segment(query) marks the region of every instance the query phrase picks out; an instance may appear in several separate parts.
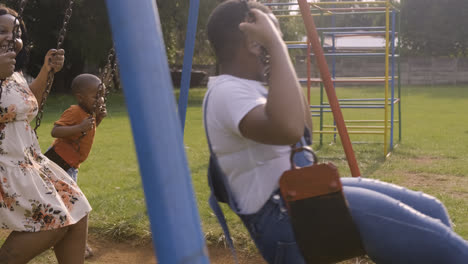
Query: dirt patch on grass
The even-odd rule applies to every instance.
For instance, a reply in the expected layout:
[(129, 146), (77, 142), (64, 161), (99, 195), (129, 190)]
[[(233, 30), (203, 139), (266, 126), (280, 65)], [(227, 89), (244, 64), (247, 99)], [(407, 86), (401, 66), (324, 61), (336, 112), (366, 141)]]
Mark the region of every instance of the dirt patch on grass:
[(131, 243), (118, 243), (113, 241), (100, 239), (95, 236), (90, 235), (88, 241), (89, 246), (93, 249), (94, 256), (88, 259), (86, 263), (117, 263), (115, 264), (124, 263), (147, 263), (149, 264), (153, 263), (157, 263), (155, 259), (151, 244), (145, 245), (136, 246)]
[[(84, 262), (87, 264), (157, 264), (152, 245), (150, 244), (141, 245), (141, 243), (136, 242), (117, 242), (100, 238), (95, 235), (90, 234), (88, 241), (95, 255)], [(221, 246), (209, 246), (210, 263), (215, 264), (235, 264), (234, 260), (229, 249)], [(258, 253), (250, 253), (241, 251), (237, 251), (240, 264), (267, 264)], [(32, 264), (56, 264), (57, 262), (52, 250), (48, 250), (39, 257), (30, 262)], [(371, 260), (366, 257), (340, 262), (340, 264), (374, 264)], [(4, 229), (0, 229), (0, 240), (4, 240), (8, 235), (9, 231)]]
[(5, 240), (8, 235), (10, 232), (10, 231), (6, 229), (1, 229), (0, 227), (0, 241), (1, 241)]
[(415, 189), (434, 190), (430, 192), (440, 193), (451, 196), (454, 198), (468, 199), (468, 177), (465, 177), (450, 175), (427, 173), (405, 172), (401, 172), (399, 179), (399, 184), (403, 186), (407, 187), (411, 189)]
[(438, 162), (442, 160), (440, 157), (423, 156), (421, 157), (412, 158), (411, 161), (412, 161), (416, 164), (425, 165), (430, 165), (436, 162)]
[[(150, 244), (141, 245), (141, 243), (136, 242), (117, 242), (105, 239), (102, 239), (93, 234), (89, 234), (88, 243), (93, 250), (94, 256), (88, 259), (85, 263), (102, 264), (157, 264), (152, 245)], [(229, 249), (219, 246), (209, 246), (209, 250), (210, 262), (214, 264), (235, 264), (234, 260)], [(239, 263), (244, 264), (267, 264), (260, 255), (256, 253), (248, 253), (240, 251), (237, 251)], [(57, 262), (52, 250), (48, 250), (39, 257), (30, 262), (33, 264), (56, 264)], [(0, 241), (4, 240), (10, 232), (10, 230), (0, 229)]]
[[(89, 241), (90, 246), (92, 247), (95, 255), (86, 262), (91, 263), (105, 263), (126, 264), (131, 263), (157, 264), (152, 245), (150, 244), (134, 246), (132, 243), (125, 243), (127, 242), (119, 243), (100, 239), (91, 235)], [(233, 264), (235, 263), (229, 249), (227, 248), (214, 246), (209, 248), (209, 254), (211, 263), (226, 264)], [(265, 263), (260, 255), (256, 254), (250, 254), (238, 251), (239, 262), (245, 264), (261, 264)]]

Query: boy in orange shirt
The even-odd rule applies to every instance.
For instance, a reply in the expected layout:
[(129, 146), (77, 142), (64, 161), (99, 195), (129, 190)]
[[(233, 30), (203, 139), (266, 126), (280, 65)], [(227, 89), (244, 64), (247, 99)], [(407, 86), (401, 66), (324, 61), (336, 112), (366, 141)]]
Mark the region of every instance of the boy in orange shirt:
[[(96, 128), (107, 114), (107, 112), (103, 97), (97, 98), (98, 91), (101, 80), (93, 74), (82, 74), (74, 78), (71, 86), (73, 94), (77, 100), (78, 105), (71, 105), (68, 109), (64, 111), (59, 120), (54, 123), (54, 127), (51, 132), (52, 137), (56, 138), (52, 145), (45, 154), (50, 159), (66, 171), (75, 182), (77, 181), (78, 169), (81, 163), (85, 161), (90, 152), (94, 139)], [(85, 257), (87, 258), (93, 255), (92, 251), (87, 244)]]
[(96, 128), (107, 114), (106, 108), (103, 104), (103, 98), (99, 98), (99, 108), (94, 119), (93, 113), (95, 110), (98, 89), (101, 82), (99, 78), (94, 75), (88, 74), (81, 74), (72, 81), (72, 92), (77, 100), (78, 104), (70, 106), (54, 124), (54, 127), (51, 132), (52, 137), (56, 138), (51, 148), (44, 154), (61, 167), (76, 181), (79, 167), (81, 163), (85, 161), (90, 152), (94, 139)]

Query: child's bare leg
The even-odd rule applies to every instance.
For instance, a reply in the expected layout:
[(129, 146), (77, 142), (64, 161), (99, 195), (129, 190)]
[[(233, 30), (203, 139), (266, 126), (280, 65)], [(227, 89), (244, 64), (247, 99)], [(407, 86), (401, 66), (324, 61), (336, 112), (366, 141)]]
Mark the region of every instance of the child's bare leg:
[(86, 241), (87, 239), (87, 221), (88, 217), (84, 216), (80, 221), (73, 225), (69, 227), (68, 231), (64, 237), (59, 241), (55, 244), (54, 249), (57, 259), (60, 264), (80, 264), (84, 263)]
[(60, 228), (60, 229), (36, 232), (22, 232), (14, 231), (10, 234), (5, 242), (0, 249), (0, 264), (22, 264), (26, 263), (39, 254), (50, 248), (64, 237), (69, 227)]

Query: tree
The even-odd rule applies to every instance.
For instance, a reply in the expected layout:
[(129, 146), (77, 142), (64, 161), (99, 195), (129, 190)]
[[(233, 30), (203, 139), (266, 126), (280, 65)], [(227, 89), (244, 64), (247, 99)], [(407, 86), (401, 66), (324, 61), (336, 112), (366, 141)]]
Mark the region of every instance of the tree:
[(410, 53), (437, 56), (468, 56), (468, 32), (464, 27), (468, 22), (468, 1), (460, 0), (406, 0), (401, 2), (402, 18), (402, 44)]
[[(108, 50), (112, 44), (106, 8), (104, 0), (75, 0), (72, 15), (63, 46), (66, 52), (66, 58), (64, 67), (62, 71), (56, 74), (52, 91), (57, 92), (68, 92), (70, 88), (71, 80), (77, 75), (84, 72), (97, 73), (97, 69), (105, 64)], [(45, 53), (50, 49), (56, 47), (59, 32), (62, 26), (64, 13), (68, 5), (68, 1), (43, 0), (29, 0), (23, 14), (23, 18), (26, 24), (31, 45), (30, 61), (27, 68), (27, 73), (33, 76), (36, 76), (42, 65)], [(5, 4), (10, 7), (17, 9), (18, 0), (7, 0)]]
[[(66, 60), (63, 70), (56, 74), (52, 92), (68, 92), (72, 78), (82, 72), (98, 73), (98, 68), (105, 66), (108, 50), (112, 45), (112, 41), (105, 0), (75, 0), (72, 16), (63, 47), (66, 51)], [(44, 0), (29, 0), (22, 16), (27, 26), (29, 36), (32, 41), (30, 59), (27, 69), (27, 73), (33, 76), (37, 75), (43, 62), (43, 58), (48, 49), (56, 47), (58, 33), (62, 25), (64, 13), (68, 5), (68, 1)], [(169, 63), (176, 67), (181, 67), (183, 59), (185, 35), (189, 8), (189, 0), (156, 0), (162, 27)], [(219, 2), (218, 0), (201, 0), (200, 5), (194, 63), (213, 63), (214, 59), (206, 36), (205, 27), (209, 14)], [(5, 4), (14, 9), (18, 9), (19, 0), (5, 0)]]
[[(159, 12), (168, 59), (170, 64), (176, 67), (181, 67), (183, 59), (185, 39), (190, 1), (188, 0), (176, 0), (172, 1), (164, 0), (156, 0)], [(206, 24), (210, 13), (220, 1), (218, 0), (203, 0), (200, 1), (195, 48), (195, 54), (194, 63), (208, 64), (214, 62), (214, 58), (211, 53), (210, 47), (207, 41), (206, 30)]]

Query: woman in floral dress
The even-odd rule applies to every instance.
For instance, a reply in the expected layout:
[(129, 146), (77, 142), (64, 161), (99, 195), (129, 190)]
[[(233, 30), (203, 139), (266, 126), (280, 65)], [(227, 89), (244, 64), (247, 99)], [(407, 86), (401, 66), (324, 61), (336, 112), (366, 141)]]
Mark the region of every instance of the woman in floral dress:
[(4, 79), (1, 91), (0, 104), (0, 228), (8, 229), (12, 231), (0, 249), (0, 263), (26, 263), (37, 255), (49, 248), (53, 247), (59, 263), (84, 263), (85, 244), (87, 233), (87, 216), (91, 209), (87, 199), (72, 179), (58, 166), (46, 158), (41, 152), (35, 133), (29, 124), (37, 114), (38, 106), (47, 83), (47, 73), (51, 70), (57, 72), (62, 68), (64, 60), (64, 50), (50, 50), (45, 57), (45, 62), (36, 79), (28, 86), (20, 70), (24, 66), (26, 50), (22, 46), (25, 30), (24, 25), (20, 25), (19, 37), (15, 40), (15, 52), (6, 52), (6, 48), (12, 37), (17, 15), (15, 11), (0, 5), (0, 79)]

